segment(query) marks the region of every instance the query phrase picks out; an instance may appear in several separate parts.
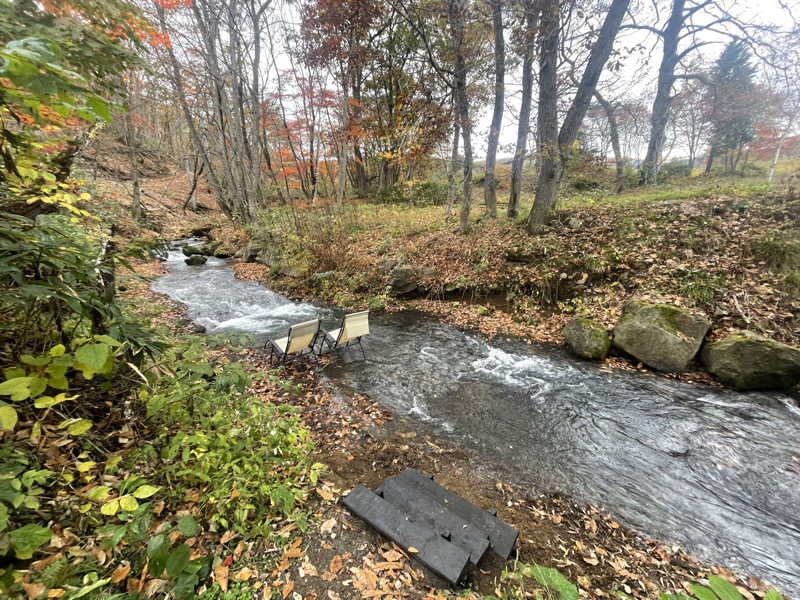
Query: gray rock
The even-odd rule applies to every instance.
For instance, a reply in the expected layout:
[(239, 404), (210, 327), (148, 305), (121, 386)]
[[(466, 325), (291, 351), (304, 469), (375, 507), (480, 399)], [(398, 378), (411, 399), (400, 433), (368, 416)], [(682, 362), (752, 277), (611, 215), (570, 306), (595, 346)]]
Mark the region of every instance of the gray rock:
[(708, 371), (724, 383), (741, 390), (770, 389), (789, 389), (800, 383), (800, 348), (781, 343), (748, 331), (740, 331), (705, 346), (701, 354), (701, 358)]
[(565, 341), (570, 351), (583, 358), (595, 360), (601, 360), (606, 357), (611, 345), (611, 338), (605, 327), (594, 321), (585, 318), (575, 317), (567, 323), (564, 329)]
[(204, 325), (198, 323), (194, 323), (190, 328), (190, 332), (194, 334), (202, 334), (206, 333), (207, 329)]
[(695, 316), (685, 309), (670, 305), (652, 303), (634, 299), (627, 302), (613, 332), (613, 344), (650, 367), (667, 372), (684, 370), (698, 351), (710, 325), (709, 321), (704, 317)]
[(187, 265), (194, 266), (204, 265), (207, 261), (207, 257), (202, 255), (197, 254), (188, 257), (184, 260)]
[(417, 272), (414, 266), (409, 264), (401, 264), (392, 269), (389, 275), (389, 280), (388, 284), (392, 291), (397, 295), (401, 295), (410, 293), (414, 291), (418, 288), (418, 277)]

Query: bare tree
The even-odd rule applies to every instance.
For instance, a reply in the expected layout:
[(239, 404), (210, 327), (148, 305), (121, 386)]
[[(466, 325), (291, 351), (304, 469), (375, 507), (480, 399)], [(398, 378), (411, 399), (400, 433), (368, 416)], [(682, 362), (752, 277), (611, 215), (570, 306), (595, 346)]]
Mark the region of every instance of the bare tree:
[(505, 89), (504, 85), (505, 71), (505, 46), (503, 24), (503, 8), (504, 0), (490, 0), (492, 11), (494, 46), (495, 78), (494, 91), (494, 104), (493, 113), (487, 148), (487, 154), (485, 164), (485, 202), (489, 215), (493, 218), (497, 217), (496, 198), (496, 190), (497, 182), (495, 176), (496, 157), (503, 115)]

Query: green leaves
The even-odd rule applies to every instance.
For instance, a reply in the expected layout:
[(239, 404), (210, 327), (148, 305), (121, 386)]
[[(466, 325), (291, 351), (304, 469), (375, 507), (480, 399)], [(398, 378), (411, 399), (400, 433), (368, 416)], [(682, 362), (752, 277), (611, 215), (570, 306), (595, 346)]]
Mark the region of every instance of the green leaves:
[(200, 526), (191, 515), (186, 515), (181, 517), (177, 526), (181, 534), (188, 538), (197, 535), (200, 531)]
[(523, 565), (519, 572), (524, 576), (535, 579), (539, 584), (557, 593), (560, 600), (579, 600), (579, 594), (576, 586), (568, 581), (560, 572), (552, 568), (547, 568), (537, 564), (531, 565)]
[(181, 544), (172, 551), (167, 559), (165, 567), (167, 573), (170, 577), (174, 577), (178, 575), (185, 569), (189, 562), (191, 552), (189, 546), (185, 544)]
[(16, 410), (10, 405), (4, 403), (0, 403), (0, 430), (5, 431), (12, 431), (16, 425), (18, 418)]
[(24, 400), (30, 397), (35, 397), (44, 392), (47, 386), (47, 380), (43, 378), (35, 376), (26, 376), (24, 377), (18, 377), (10, 379), (0, 384), (0, 395), (7, 395), (11, 397), (11, 400), (16, 402)]
[(714, 575), (709, 575), (708, 580), (712, 590), (720, 600), (743, 600), (741, 594), (734, 585), (718, 576)]
[(152, 576), (158, 578), (164, 570), (169, 554), (169, 542), (167, 537), (163, 534), (159, 534), (150, 540), (147, 547), (147, 554), (150, 560), (149, 571)]
[(75, 351), (76, 366), (84, 371), (84, 375), (90, 378), (96, 373), (103, 371), (111, 353), (111, 349), (109, 345), (105, 343), (84, 344)]
[(52, 533), (51, 529), (34, 524), (29, 524), (14, 530), (9, 533), (10, 545), (17, 559), (30, 559), (38, 548), (50, 540)]
[(136, 489), (132, 496), (138, 499), (144, 499), (148, 498), (156, 493), (160, 488), (156, 486), (145, 484)]

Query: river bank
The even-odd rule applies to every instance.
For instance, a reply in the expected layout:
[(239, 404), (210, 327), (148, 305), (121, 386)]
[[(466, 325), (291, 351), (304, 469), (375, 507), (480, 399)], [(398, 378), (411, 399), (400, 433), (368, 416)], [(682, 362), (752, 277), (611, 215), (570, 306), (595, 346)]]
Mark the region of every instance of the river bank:
[[(645, 543), (610, 517), (604, 517), (591, 507), (573, 503), (560, 496), (532, 494), (529, 486), (511, 486), (506, 482), (515, 480), (514, 470), (481, 458), (482, 454), (454, 442), (414, 419), (401, 418), (396, 411), (388, 413), (363, 397), (352, 393), (342, 394), (340, 385), (333, 387), (305, 382), (315, 390), (314, 401), (304, 400), (304, 420), (318, 442), (317, 454), (320, 460), (331, 466), (332, 489), (345, 490), (360, 482), (370, 483), (409, 466), (435, 473), (438, 480), (484, 506), (494, 506), (513, 523), (522, 525), (521, 559), (559, 567), (588, 594), (598, 597), (617, 589), (641, 596), (654, 596), (657, 590), (680, 590), (684, 583), (714, 571), (730, 576), (730, 572), (706, 565), (677, 549), (654, 542)], [(374, 537), (336, 508), (336, 523), (346, 523), (349, 532), (359, 532), (360, 542), (351, 546), (379, 553)], [(316, 551), (308, 550), (318, 561), (345, 554), (331, 554), (326, 545), (336, 550), (326, 527)], [(495, 568), (477, 574), (475, 581), (480, 590), (490, 592), (498, 574)], [(765, 587), (756, 579), (739, 582), (753, 594), (763, 593)], [(336, 578), (309, 581), (314, 589), (325, 590)], [(351, 552), (349, 560), (356, 568), (369, 556)], [(263, 367), (263, 357), (255, 353), (250, 360)], [(241, 316), (233, 315), (237, 326), (246, 325)], [(331, 516), (326, 511), (323, 523), (330, 523)], [(347, 590), (341, 589), (342, 597), (347, 597)], [(237, 293), (228, 286), (228, 295)], [(309, 373), (296, 375), (308, 379)], [(195, 291), (203, 296), (203, 288)]]

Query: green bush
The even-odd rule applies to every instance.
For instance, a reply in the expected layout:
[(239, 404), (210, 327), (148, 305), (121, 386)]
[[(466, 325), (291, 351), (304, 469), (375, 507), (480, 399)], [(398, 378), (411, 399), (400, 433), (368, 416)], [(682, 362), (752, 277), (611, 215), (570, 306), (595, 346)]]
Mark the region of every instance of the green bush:
[(411, 202), (417, 206), (442, 206), (446, 203), (448, 187), (446, 183), (427, 180), (413, 185), (411, 191)]
[(245, 391), (252, 377), (237, 363), (214, 369), (204, 360), (201, 348), (194, 343), (170, 355), (177, 365), (176, 377), (167, 380), (154, 394), (146, 394), (147, 414), (163, 432), (146, 451), (160, 459), (158, 470), (177, 490), (196, 489), (201, 490), (197, 505), (206, 520), (215, 527), (233, 529), (246, 536), (269, 535), (273, 523), (289, 518), (304, 530), (307, 516), (302, 507), (308, 483), (315, 483), (318, 466), (313, 466), (310, 457), (312, 443), (307, 431), (300, 425), (295, 407), (271, 405)]
[(665, 181), (676, 178), (689, 177), (692, 172), (692, 167), (686, 160), (680, 159), (670, 161), (661, 165), (658, 172), (658, 181)]
[(373, 202), (380, 204), (398, 204), (407, 203), (409, 199), (406, 186), (399, 184), (379, 189), (373, 196)]

